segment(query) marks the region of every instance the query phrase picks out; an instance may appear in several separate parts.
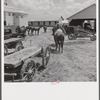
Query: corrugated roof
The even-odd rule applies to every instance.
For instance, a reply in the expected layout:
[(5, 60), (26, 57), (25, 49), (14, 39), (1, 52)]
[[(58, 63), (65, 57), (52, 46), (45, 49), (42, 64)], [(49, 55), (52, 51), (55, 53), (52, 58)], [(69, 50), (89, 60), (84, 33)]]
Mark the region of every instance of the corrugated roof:
[[(73, 19), (80, 19), (88, 17), (91, 18), (96, 18), (96, 6), (95, 9), (92, 7), (97, 5), (95, 4), (93, 4), (80, 11), (67, 18), (68, 20)], [(95, 10), (91, 12), (89, 11), (86, 12), (86, 10), (90, 9), (91, 8), (92, 8)], [(83, 14), (80, 16), (79, 14), (83, 13), (84, 12), (87, 14)], [(83, 16), (82, 17), (82, 15), (83, 15)]]
[(8, 6), (4, 6), (4, 11), (7, 12), (17, 13), (23, 15), (28, 15), (28, 13), (19, 9), (16, 9), (12, 7)]

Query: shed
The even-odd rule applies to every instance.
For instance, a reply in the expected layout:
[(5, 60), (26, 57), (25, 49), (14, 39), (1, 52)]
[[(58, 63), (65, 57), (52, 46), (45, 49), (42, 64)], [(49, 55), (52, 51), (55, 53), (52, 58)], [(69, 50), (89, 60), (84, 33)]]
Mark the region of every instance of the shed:
[(69, 19), (69, 25), (73, 26), (77, 26), (78, 25), (83, 26), (84, 21), (86, 20), (90, 20), (94, 21), (94, 28), (96, 31), (96, 4), (93, 4), (91, 5), (86, 8), (82, 10), (67, 18), (68, 21)]
[(28, 24), (34, 26), (42, 26), (47, 25), (45, 26), (52, 27), (54, 26), (58, 23), (60, 23), (65, 19), (61, 16), (60, 18), (56, 17), (57, 18), (49, 18), (51, 17), (47, 18), (48, 19), (41, 17), (43, 18), (37, 18), (32, 21), (29, 21)]

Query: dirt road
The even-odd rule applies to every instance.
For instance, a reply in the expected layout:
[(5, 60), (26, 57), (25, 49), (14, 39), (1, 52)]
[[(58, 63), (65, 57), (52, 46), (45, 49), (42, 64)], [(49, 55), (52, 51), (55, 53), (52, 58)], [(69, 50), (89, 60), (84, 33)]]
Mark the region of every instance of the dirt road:
[(39, 73), (34, 81), (37, 82), (58, 82), (56, 81), (63, 82), (71, 82), (82, 81), (80, 82), (89, 81), (96, 81), (96, 41), (90, 41), (89, 37), (87, 38), (78, 38), (75, 40), (68, 40), (67, 35), (66, 37), (64, 45), (64, 51), (63, 53), (59, 53), (54, 51), (55, 47), (53, 47), (54, 43), (53, 37), (50, 29), (47, 33), (42, 32), (44, 31), (42, 29), (39, 36), (27, 36), (24, 43), (24, 46), (29, 46), (31, 41), (31, 45), (37, 45), (37, 44), (41, 46), (51, 45), (52, 48), (51, 53), (51, 57), (46, 69), (45, 69), (41, 72), (42, 74)]

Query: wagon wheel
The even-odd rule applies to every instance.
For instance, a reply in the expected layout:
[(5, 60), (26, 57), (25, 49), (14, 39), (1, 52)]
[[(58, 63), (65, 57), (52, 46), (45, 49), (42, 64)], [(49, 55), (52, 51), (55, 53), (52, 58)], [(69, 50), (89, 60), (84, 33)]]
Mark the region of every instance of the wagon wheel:
[(6, 45), (4, 45), (4, 56), (8, 55), (8, 49)]
[(68, 37), (69, 40), (73, 40), (74, 38), (74, 34), (69, 34)]
[(96, 40), (96, 36), (95, 35), (91, 35), (93, 36), (90, 36), (90, 40), (92, 41)]
[(74, 35), (74, 39), (76, 39), (77, 38), (79, 33), (77, 32), (79, 31), (75, 31), (73, 35)]
[(43, 54), (42, 63), (44, 67), (48, 64), (50, 57), (51, 49), (52, 48), (48, 47), (45, 49), (47, 50), (43, 49)]
[(21, 74), (21, 79), (27, 81), (27, 82), (31, 82), (33, 77), (35, 74), (35, 62), (31, 59), (27, 59), (24, 63), (21, 69), (20, 76)]
[(15, 50), (15, 52), (20, 51), (22, 48), (23, 50), (23, 47), (22, 42), (18, 42), (16, 45)]

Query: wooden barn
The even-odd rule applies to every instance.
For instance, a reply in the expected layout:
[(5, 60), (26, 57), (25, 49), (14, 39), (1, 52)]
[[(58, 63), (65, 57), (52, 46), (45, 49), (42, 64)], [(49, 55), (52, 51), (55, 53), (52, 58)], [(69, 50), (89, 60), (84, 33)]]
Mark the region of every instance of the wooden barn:
[(29, 25), (36, 26), (42, 26), (46, 25), (48, 27), (52, 27), (56, 25), (58, 23), (62, 23), (60, 22), (64, 20), (65, 19), (61, 16), (60, 18), (54, 19), (43, 19), (31, 21), (28, 22)]
[(88, 23), (89, 21), (91, 25), (94, 30), (96, 31), (96, 4), (93, 4), (91, 5), (86, 8), (82, 10), (67, 18), (68, 21), (69, 19), (69, 25), (72, 26), (76, 26), (80, 25), (80, 26), (84, 27), (84, 23), (87, 21)]

